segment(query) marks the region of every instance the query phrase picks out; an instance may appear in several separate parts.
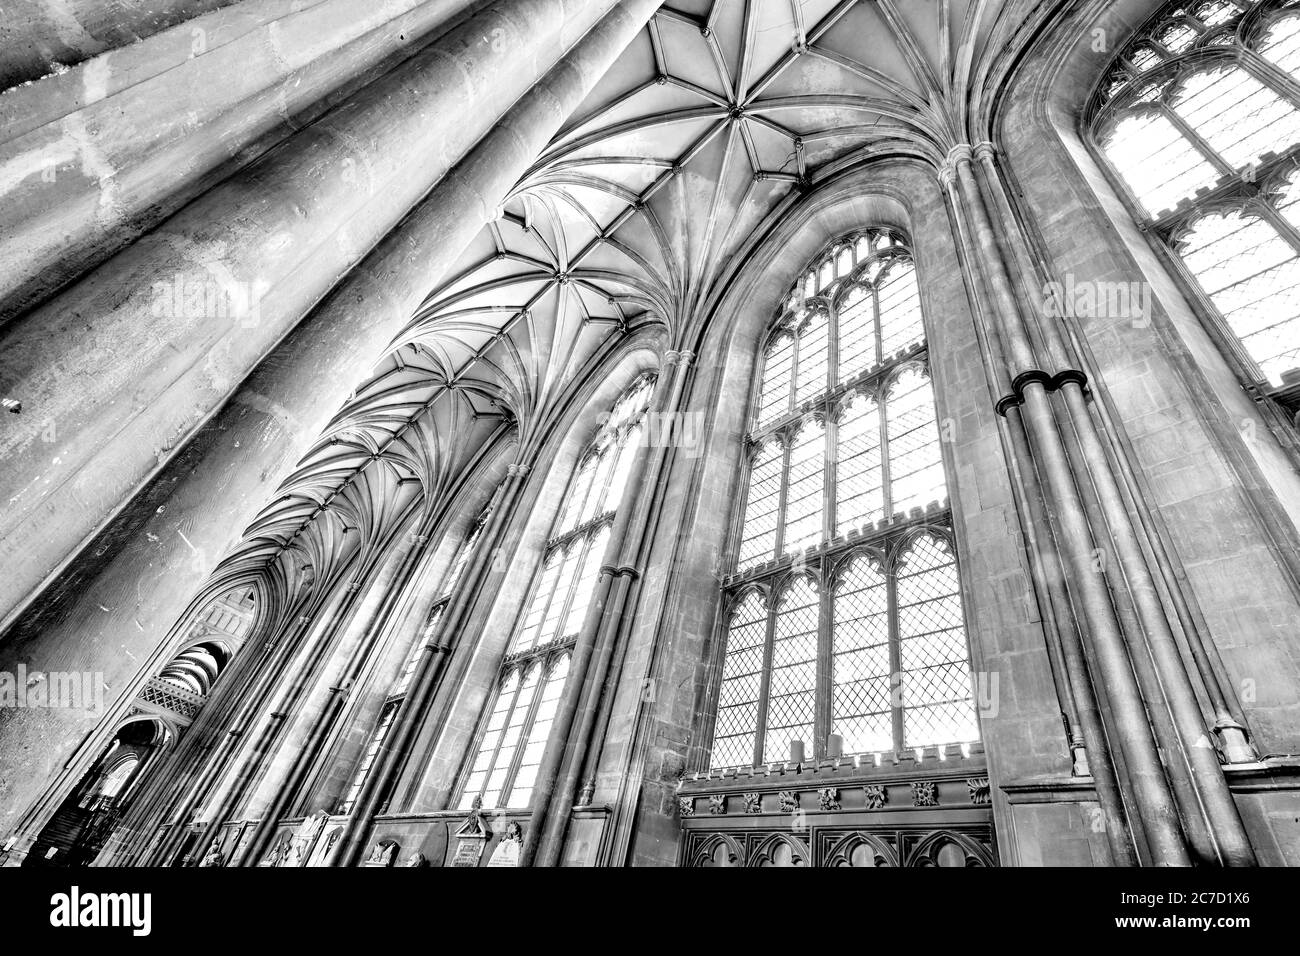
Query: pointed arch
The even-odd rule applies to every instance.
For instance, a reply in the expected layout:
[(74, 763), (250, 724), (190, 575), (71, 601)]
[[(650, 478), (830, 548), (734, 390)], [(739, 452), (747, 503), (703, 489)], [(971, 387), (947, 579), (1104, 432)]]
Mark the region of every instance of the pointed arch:
[[(774, 316), (757, 386), (760, 396), (768, 391), (771, 343), (793, 335), (796, 370), (800, 345), (795, 321), (810, 322), (810, 291), (835, 332), (822, 391), (798, 405), (800, 416), (771, 417), (769, 401), (755, 401), (750, 426), (745, 491), (733, 534), (733, 572), (723, 580), (725, 608), (720, 628), (712, 746), (707, 749), (710, 769), (822, 758), (834, 734), (843, 754), (859, 755), (978, 742), (956, 556), (917, 573), (904, 564), (925, 548), (924, 558), (951, 546), (948, 492), (915, 266), (907, 242), (896, 230), (868, 228), (835, 239), (797, 278)], [(845, 355), (845, 344), (869, 343), (866, 358)], [(793, 390), (800, 376), (782, 371), (781, 388)], [(932, 633), (922, 626), (928, 618), (943, 624)]]

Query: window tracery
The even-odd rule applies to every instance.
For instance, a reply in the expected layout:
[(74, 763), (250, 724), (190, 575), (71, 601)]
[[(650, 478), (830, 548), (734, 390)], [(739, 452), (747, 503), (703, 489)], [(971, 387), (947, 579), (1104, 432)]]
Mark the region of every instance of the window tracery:
[(469, 532), (460, 544), (449, 572), (441, 583), (439, 597), (430, 611), (421, 633), (382, 705), (374, 728), (358, 763), (347, 791), (337, 811), (344, 815), (350, 812), (386, 741), (401, 705), (405, 699), (425, 647), (436, 631), (453, 593), (459, 583), (470, 558), (476, 550), (492, 511), (490, 503), (478, 516)]
[(1300, 367), (1300, 233), (1293, 208), (1300, 179), (1300, 3), (1240, 0), (1169, 3), (1117, 53), (1093, 99), (1091, 128), (1096, 143), (1132, 198), (1142, 224), (1179, 257), (1205, 294), (1216, 336), (1235, 354), (1247, 383), (1272, 390), (1283, 383), (1283, 374)]
[(737, 522), (734, 570), (724, 582), (726, 610), (710, 767), (746, 766), (790, 760), (792, 741), (803, 741), (807, 758), (821, 757), (830, 733), (841, 736), (844, 754), (859, 754), (978, 740), (956, 562), (915, 267), (903, 238), (881, 228), (846, 237), (833, 245), (797, 282), (775, 321), (764, 353), (748, 442), (747, 485)]
[(527, 603), (498, 674), (497, 683), (479, 730), (473, 758), (460, 786), (457, 807), (467, 810), (479, 796), (485, 809), (528, 807), (535, 780), (567, 679), (571, 653), (588, 610), (615, 517), (644, 428), (643, 419), (652, 395), (654, 378), (646, 374), (633, 383), (604, 418), (591, 445), (585, 451), (568, 488)]

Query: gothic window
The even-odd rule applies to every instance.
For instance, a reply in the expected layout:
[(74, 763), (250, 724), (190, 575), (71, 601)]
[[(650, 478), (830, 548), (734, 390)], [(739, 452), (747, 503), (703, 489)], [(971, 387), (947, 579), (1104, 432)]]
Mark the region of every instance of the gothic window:
[(1283, 374), (1300, 367), (1300, 210), (1294, 208), (1300, 184), (1300, 3), (1263, 0), (1206, 0), (1167, 3), (1116, 56), (1104, 76), (1093, 103), (1092, 131), (1096, 142), (1128, 191), (1147, 230), (1178, 255), (1205, 295), (1213, 332), (1235, 358), (1247, 383), (1270, 391), (1281, 384)]
[(735, 533), (735, 565), (724, 586), (725, 616), (710, 763), (715, 768), (787, 761), (794, 741), (803, 742), (805, 757), (821, 757), (831, 734), (840, 736), (845, 754), (866, 754), (976, 742), (978, 735), (946, 485), (914, 263), (904, 240), (890, 230), (871, 230), (840, 240), (801, 277), (778, 314), (764, 351), (748, 442), (747, 482)]
[(547, 544), (540, 568), (498, 674), (496, 688), (480, 725), (472, 759), (460, 786), (458, 805), (467, 810), (478, 796), (484, 808), (527, 808), (531, 799), (535, 779), (566, 682), (571, 653), (589, 607), (617, 509), (621, 503), (655, 380), (644, 375), (617, 401), (580, 459)]
[(97, 791), (93, 796), (93, 800), (83, 804), (83, 806), (90, 805), (95, 808), (110, 804), (119, 797), (139, 767), (140, 761), (139, 756), (134, 754), (125, 758), (118, 763), (106, 774)]
[(461, 543), (450, 570), (441, 583), (439, 597), (430, 612), (420, 636), (383, 703), (374, 729), (353, 775), (351, 783), (338, 811), (342, 815), (350, 812), (383, 747), (407, 692), (426, 645), (436, 631), (452, 594), (460, 580), (469, 559), (476, 549), (491, 512), (491, 503), (479, 515), (470, 531)]

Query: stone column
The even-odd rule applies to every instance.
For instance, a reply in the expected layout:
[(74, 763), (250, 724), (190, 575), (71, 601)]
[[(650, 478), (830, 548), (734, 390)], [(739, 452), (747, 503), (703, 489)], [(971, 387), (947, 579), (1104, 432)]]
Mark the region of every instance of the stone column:
[(427, 576), (436, 550), (429, 545), (435, 528), (445, 517), (444, 513), (425, 507), (426, 518), (415, 537), (415, 545), (399, 557), (399, 565), (391, 577), (375, 582), (385, 593), (365, 619), (352, 625), (364, 637), (352, 652), (346, 668), (334, 687), (330, 687), (328, 700), (313, 722), (305, 738), (293, 754), (291, 765), (248, 841), (247, 848), (240, 865), (255, 866), (270, 846), (281, 818), (290, 812), (311, 772), (317, 768), (321, 755), (351, 694), (371, 661), (382, 638), (388, 633), (399, 607), (406, 600), (411, 582)]
[[(187, 802), (191, 809), (198, 808), (206, 818), (208, 832), (218, 833), (233, 814), (241, 811), (260, 778), (265, 765), (305, 704), (305, 699), (325, 666), (357, 604), (366, 576), (373, 572), (373, 568), (361, 570), (342, 588), (342, 592), (312, 632), (315, 639), (301, 668), (291, 669), (286, 666), (295, 659), (295, 655), (285, 655), (271, 685), (250, 702), (242, 721), (244, 729), (250, 731), (262, 721), (260, 731), (242, 747), (234, 746), (216, 758), (208, 776), (209, 786), (196, 791)], [(164, 851), (176, 849), (175, 839), (188, 819), (178, 816)], [(277, 707), (262, 722), (268, 704), (273, 702)], [(231, 764), (238, 764), (231, 781)]]
[(1013, 392), (999, 403), (999, 411), (1024, 426), (1033, 460), (1025, 465), (1036, 468), (1046, 484), (1048, 513), (1067, 572), (1067, 585), (1081, 610), (1088, 637), (1093, 642), (1099, 676), (1109, 692), (1116, 738), (1122, 750), (1154, 864), (1188, 866), (1191, 862), (1176, 805), (1145, 710), (1145, 702), (1130, 664), (1125, 639), (1104, 580), (1093, 564), (1095, 543), (1048, 397), (1051, 376), (1042, 370), (1000, 251), (993, 224), (976, 180), (970, 147), (963, 144), (950, 153), (941, 178), (954, 217), (965, 226), (972, 260), (979, 263), (991, 302), (987, 311), (994, 319), (1003, 354), (1010, 367)]
[[(567, 116), (562, 100), (573, 88), (589, 89), (595, 64), (569, 60), (569, 68), (548, 75), (565, 51), (616, 5), (612, 0), (516, 0), (493, 3), (275, 149), (211, 190), (47, 303), (0, 331), (0, 385), (24, 409), (1, 430), (0, 561), (12, 569), (0, 587), (0, 626), (184, 444), (232, 394), (265, 418), (241, 446), (241, 469), (255, 471), (295, 460), (462, 249), (460, 234), (473, 234)], [(313, 372), (284, 389), (294, 370), (281, 366), (270, 380), (236, 392), (243, 379), (309, 314), (317, 345), (298, 342), (298, 353)], [(271, 423), (290, 432), (274, 443), (285, 453), (255, 465), (247, 459), (266, 438), (255, 433)], [(392, 232), (413, 209), (418, 220)]]
[[(142, 792), (130, 812), (129, 824), (137, 831), (112, 865), (165, 865), (184, 826), (219, 783), (225, 771), (243, 748), (246, 735), (283, 671), (313, 631), (311, 625), (320, 603), (319, 595), (308, 595), (278, 629), (267, 635), (253, 634), (231, 666), (239, 670), (224, 677), (218, 685), (219, 698), (213, 698), (177, 748), (171, 759), (149, 783), (149, 793)], [(155, 846), (152, 841), (158, 829), (169, 821), (173, 826)]]
[[(269, 0), (220, 0), (224, 7), (131, 45), (97, 55), (61, 72), (4, 92), (0, 133), (0, 326), (37, 305), (296, 133), (427, 45), (461, 18), (483, 6), (481, 0), (391, 0), (383, 4), (358, 5), (354, 0), (313, 0), (308, 4)], [(120, 27), (138, 1), (111, 4), (113, 25)]]
[[(299, 325), (95, 543), (94, 552), (60, 581), (60, 603), (48, 599), (11, 629), (0, 655), (38, 656), (55, 647), (82, 670), (104, 669), (109, 685), (120, 685), (132, 670), (128, 654), (99, 660), (94, 647), (110, 644), (144, 652), (156, 646), (209, 569), (237, 540), (238, 533), (265, 503), (277, 484), (331, 419), (351, 387), (363, 377), (449, 267), (487, 221), (537, 156), (659, 6), (654, 0), (619, 2), (540, 82), (536, 83), (386, 239)], [(510, 43), (521, 43), (525, 12), (538, 14), (524, 48), (559, 53), (555, 31), (542, 28), (567, 10), (566, 39), (611, 5), (605, 1), (566, 8), (557, 0), (505, 4), (511, 18), (470, 22), (500, 30)], [(530, 69), (528, 59), (504, 51), (501, 62), (472, 36), (460, 59), (475, 49), (484, 55), (471, 72), (485, 85)], [(51, 510), (85, 515), (60, 493), (27, 513), (25, 531), (5, 539), (5, 546), (23, 549), (26, 534), (45, 533), (38, 521)], [(129, 457), (159, 444), (126, 427), (110, 437), (114, 448)], [(155, 393), (141, 416), (175, 414), (180, 402)], [(34, 552), (50, 554), (53, 545), (27, 541), (35, 550), (14, 568), (52, 567)], [(423, 117), (402, 109), (404, 125), (434, 124), (439, 138), (446, 120), (428, 113)], [(89, 480), (113, 484), (112, 473), (82, 459)], [(37, 793), (45, 767), (34, 773), (32, 791), (13, 794), (23, 803)], [(56, 745), (43, 759), (54, 765), (62, 754)], [(76, 394), (75, 382), (63, 381), (60, 391)], [(65, 739), (63, 728), (51, 728), (49, 739)], [(129, 469), (129, 484), (143, 477), (139, 469)], [(133, 309), (144, 307), (138, 295), (127, 298)], [(437, 149), (415, 163), (436, 162)], [(93, 426), (112, 428), (111, 415)], [(36, 582), (16, 585), (14, 595)], [(294, 193), (308, 185), (294, 181)], [(0, 732), (0, 753), (8, 743)]]
[(611, 665), (624, 613), (641, 572), (642, 542), (648, 531), (647, 516), (659, 487), (659, 477), (669, 448), (650, 431), (679, 409), (693, 353), (669, 351), (665, 355), (648, 413), (644, 444), (638, 449), (629, 472), (624, 501), (615, 519), (600, 575), (584, 625), (575, 645), (568, 683), (554, 719), (534, 786), (533, 801), (520, 865), (551, 866), (557, 864), (571, 811), (578, 799), (582, 771), (591, 746), (601, 700), (611, 678)]
[[(1184, 819), (1190, 834), (1202, 830), (1201, 814), (1212, 824), (1206, 840), (1208, 850), (1229, 865), (1255, 865), (1255, 857), (1229, 789), (1174, 633), (1109, 455), (1088, 406), (1084, 390), (1086, 375), (1077, 368), (1056, 322), (1041, 323), (1046, 355), (1053, 378), (1055, 395), (1071, 425), (1081, 471), (1089, 477), (1102, 520), (1093, 524), (1096, 534), (1107, 528), (1140, 627), (1130, 638), (1130, 654), (1146, 699), (1168, 710), (1170, 737), (1162, 745), (1181, 754), (1187, 769), (1177, 763), (1167, 764), (1179, 795), (1179, 778), (1186, 778), (1187, 796), (1182, 800)], [(1217, 719), (1215, 728), (1230, 759), (1255, 760), (1240, 724), (1230, 715), (1213, 671), (1204, 660), (1206, 653), (1198, 634), (1189, 633), (1187, 643), (1196, 663), (1201, 664), (1201, 677)], [(992, 143), (981, 143), (973, 150), (987, 191), (1000, 200), (1005, 194)], [(1148, 654), (1153, 666), (1144, 663)]]
[(380, 811), (396, 783), (436, 694), (453, 636), (460, 632), (467, 614), (479, 594), (473, 583), (483, 581), (493, 562), (492, 543), (498, 540), (527, 478), (529, 467), (511, 464), (492, 501), (491, 512), (480, 536), (479, 545), (462, 572), (461, 586), (457, 587), (436, 627), (426, 636), (422, 654), (412, 673), (410, 685), (383, 745), (353, 803), (351, 813), (327, 862), (330, 866), (353, 866), (360, 860), (375, 816)]

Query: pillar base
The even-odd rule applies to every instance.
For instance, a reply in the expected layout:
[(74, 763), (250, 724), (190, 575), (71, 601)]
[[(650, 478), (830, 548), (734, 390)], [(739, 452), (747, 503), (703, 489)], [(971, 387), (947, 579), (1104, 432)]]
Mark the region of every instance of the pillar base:
[(1258, 755), (1250, 742), (1244, 727), (1229, 719), (1219, 721), (1214, 728), (1214, 733), (1218, 738), (1225, 763), (1230, 765), (1243, 764), (1250, 764), (1258, 762)]

